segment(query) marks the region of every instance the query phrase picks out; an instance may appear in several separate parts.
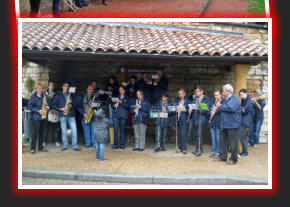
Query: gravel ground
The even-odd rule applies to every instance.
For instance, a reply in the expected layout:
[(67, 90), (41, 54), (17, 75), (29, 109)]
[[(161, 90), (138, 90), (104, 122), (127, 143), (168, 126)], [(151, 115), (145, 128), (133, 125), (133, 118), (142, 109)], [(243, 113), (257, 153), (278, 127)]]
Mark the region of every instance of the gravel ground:
[(209, 156), (211, 152), (211, 146), (207, 145), (204, 146), (204, 155), (200, 157), (196, 157), (191, 154), (193, 150), (193, 146), (189, 146), (187, 155), (180, 154), (175, 153), (175, 144), (167, 144), (167, 152), (152, 153), (153, 145), (149, 145), (145, 151), (141, 152), (132, 152), (133, 144), (129, 144), (125, 150), (111, 150), (110, 145), (106, 147), (105, 157), (108, 161), (105, 163), (99, 163), (95, 158), (95, 148), (83, 148), (83, 151), (77, 152), (70, 149), (66, 151), (62, 152), (60, 147), (56, 147), (52, 144), (47, 145), (48, 152), (37, 152), (33, 156), (29, 151), (29, 147), (23, 147), (22, 166), (24, 168), (49, 169), (54, 170), (80, 171), (93, 172), (123, 173), (126, 174), (142, 174), (165, 175), (178, 175), (201, 174), (239, 176), (261, 179), (267, 179), (268, 175), (267, 144), (260, 144), (258, 148), (249, 148), (249, 158), (240, 158), (237, 165), (231, 166), (227, 165), (223, 162), (218, 162), (214, 161)]

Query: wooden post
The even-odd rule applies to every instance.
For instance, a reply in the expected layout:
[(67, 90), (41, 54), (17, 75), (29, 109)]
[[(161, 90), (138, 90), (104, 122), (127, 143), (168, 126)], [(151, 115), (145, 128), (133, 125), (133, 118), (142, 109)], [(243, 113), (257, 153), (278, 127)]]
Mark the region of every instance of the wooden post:
[[(245, 89), (246, 89), (247, 75), (248, 71), (251, 69), (251, 65), (243, 64), (235, 64), (237, 65), (233, 65), (231, 69), (234, 74), (234, 91), (237, 96), (239, 96), (239, 91), (244, 88)], [(242, 153), (242, 146), (239, 140), (238, 145), (238, 153)]]

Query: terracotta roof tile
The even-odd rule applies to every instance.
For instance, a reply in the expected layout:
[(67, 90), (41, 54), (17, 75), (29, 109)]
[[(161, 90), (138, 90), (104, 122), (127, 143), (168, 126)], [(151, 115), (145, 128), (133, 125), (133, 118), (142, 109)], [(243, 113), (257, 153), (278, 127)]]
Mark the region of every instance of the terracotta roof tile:
[(195, 32), (179, 30), (164, 30), (160, 29), (143, 27), (143, 28), (128, 26), (114, 26), (98, 24), (76, 23), (63, 23), (59, 22), (47, 23), (23, 23), (22, 42), (23, 49), (34, 50), (49, 50), (95, 52), (112, 52), (116, 53), (121, 52), (132, 53), (165, 54), (213, 56), (267, 56), (268, 53), (266, 49), (251, 42), (242, 37), (208, 33)]

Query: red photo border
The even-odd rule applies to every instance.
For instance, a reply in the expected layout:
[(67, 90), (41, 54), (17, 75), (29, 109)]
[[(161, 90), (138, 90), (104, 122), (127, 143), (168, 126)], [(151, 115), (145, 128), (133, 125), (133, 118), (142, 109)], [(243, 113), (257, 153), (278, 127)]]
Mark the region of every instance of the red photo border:
[[(272, 94), (272, 178), (272, 189), (19, 189), (18, 184), (18, 111), (13, 109), (18, 108), (18, 29), (18, 19), (16, 16), (15, 5), (15, 1), (13, 0), (9, 5), (10, 35), (10, 42), (11, 50), (10, 69), (11, 73), (10, 80), (11, 86), (10, 84), (11, 91), (15, 91), (11, 97), (11, 121), (10, 125), (11, 137), (11, 148), (10, 152), (11, 162), (11, 190), (15, 195), (22, 196), (32, 195), (51, 196), (49, 195), (58, 196), (90, 196), (94, 195), (103, 196), (140, 196), (144, 195), (153, 196), (209, 196), (223, 196), (221, 195), (242, 196), (246, 195), (249, 196), (267, 196), (276, 195), (279, 190), (278, 167), (279, 167), (278, 152), (279, 137), (278, 130), (278, 105), (277, 101), (279, 96), (278, 91), (278, 42), (279, 32), (278, 18), (275, 7), (274, 0), (270, 0), (270, 18), (272, 18), (272, 90), (276, 92)], [(172, 18), (172, 16), (161, 15), (155, 14), (154, 17), (162, 18), (163, 17)], [(111, 14), (110, 18), (118, 18), (118, 14)], [(131, 14), (133, 15), (129, 18), (138, 17), (138, 15)], [(189, 15), (181, 17), (191, 18), (191, 16)], [(223, 18), (229, 17), (232, 18), (232, 16), (223, 16)], [(98, 18), (105, 18), (103, 16)]]

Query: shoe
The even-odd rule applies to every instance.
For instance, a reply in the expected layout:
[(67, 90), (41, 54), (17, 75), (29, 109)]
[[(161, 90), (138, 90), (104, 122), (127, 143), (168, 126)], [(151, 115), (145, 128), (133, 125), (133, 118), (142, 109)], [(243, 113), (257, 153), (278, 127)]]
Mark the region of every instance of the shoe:
[(215, 158), (217, 156), (213, 153), (208, 157)]
[(31, 150), (31, 152), (30, 150), (31, 154), (35, 154), (35, 150)]
[(61, 145), (57, 142), (55, 143), (56, 147), (59, 147)]
[(119, 149), (119, 146), (117, 145), (113, 145), (111, 149)]
[(154, 149), (153, 152), (156, 153), (161, 151), (162, 150), (158, 147)]
[(182, 151), (183, 154), (187, 154), (187, 152), (186, 151)]
[(76, 6), (80, 8), (83, 8), (83, 6), (78, 4)]
[(126, 147), (122, 145), (118, 147), (121, 149), (124, 150)]
[(140, 152), (145, 150), (141, 148), (139, 150)]
[(43, 147), (45, 147), (46, 143), (44, 141), (43, 143)]
[(99, 161), (99, 159), (97, 158), (95, 159)]
[(85, 3), (81, 6), (84, 6), (86, 7), (90, 4)]
[(244, 154), (246, 153), (242, 154), (238, 154), (238, 157), (243, 158), (247, 158), (248, 156), (248, 154)]
[(69, 148), (62, 148), (61, 151), (64, 151), (68, 149)]
[(213, 160), (215, 161), (219, 161), (226, 162), (226, 159), (223, 159), (219, 157), (217, 157)]
[(85, 145), (85, 148), (90, 148), (92, 146)]
[(256, 144), (253, 145), (254, 148), (258, 148), (258, 145)]
[(163, 151), (165, 151), (167, 150), (163, 147), (162, 146), (161, 151), (165, 152)]
[(133, 151), (139, 151), (139, 148), (134, 148)]
[(179, 149), (178, 149), (174, 152), (179, 153), (182, 151)]
[(229, 165), (234, 165), (238, 162), (236, 161), (230, 160), (226, 163)]
[(48, 150), (46, 149), (43, 149), (38, 151), (42, 152), (48, 152)]
[(102, 2), (102, 4), (107, 6), (109, 4), (104, 0)]
[(83, 150), (79, 147), (78, 147), (72, 150), (76, 151), (81, 151)]
[(107, 161), (105, 160), (99, 160), (99, 163), (105, 163)]

